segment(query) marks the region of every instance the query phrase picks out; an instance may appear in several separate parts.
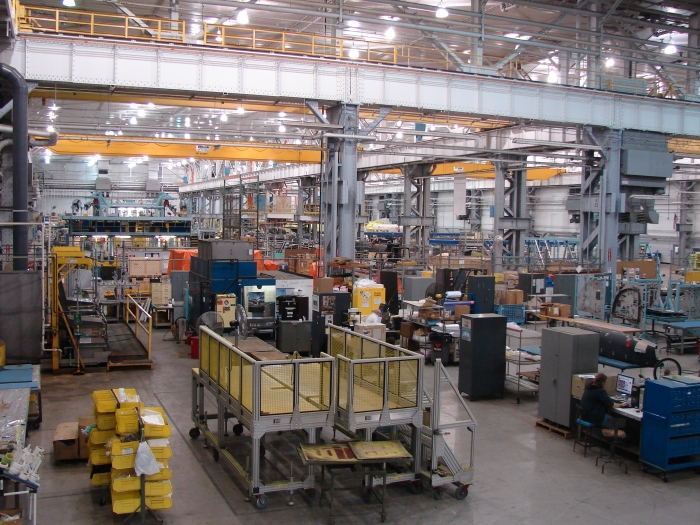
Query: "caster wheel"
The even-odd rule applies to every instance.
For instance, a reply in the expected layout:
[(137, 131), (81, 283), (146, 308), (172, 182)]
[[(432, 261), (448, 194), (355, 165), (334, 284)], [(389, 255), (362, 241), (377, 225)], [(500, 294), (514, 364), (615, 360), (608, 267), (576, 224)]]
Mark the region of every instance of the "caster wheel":
[(255, 503), (257, 508), (262, 510), (262, 509), (266, 508), (268, 500), (268, 497), (265, 495), (259, 495), (261, 496), (256, 496), (256, 500)]
[(433, 489), (433, 498), (436, 500), (441, 500), (443, 497), (444, 492), (443, 491), (441, 487), (436, 487), (434, 488)]
[(308, 504), (312, 504), (314, 501), (316, 494), (316, 493), (315, 489), (307, 489), (304, 491), (306, 500)]
[(664, 473), (663, 479), (664, 483), (668, 483), (668, 476), (665, 474)]
[(219, 461), (219, 452), (216, 448), (212, 449), (212, 453), (214, 461), (217, 462)]
[(200, 436), (200, 432), (199, 428), (195, 427), (189, 430), (189, 435), (191, 439), (196, 439)]
[(234, 435), (239, 436), (243, 433), (244, 428), (242, 424), (238, 423), (239, 424), (235, 424), (232, 429), (234, 434)]
[(261, 444), (260, 447), (260, 458), (263, 458), (265, 455), (266, 451), (265, 446)]
[(642, 467), (643, 473), (648, 473), (648, 468), (645, 466)]
[(107, 498), (106, 496), (102, 496), (99, 501), (99, 505), (101, 506), (105, 506), (107, 502)]
[(457, 489), (455, 493), (455, 498), (458, 500), (463, 500), (467, 497), (468, 493), (468, 485), (460, 485)]
[(33, 423), (31, 428), (34, 430), (39, 430), (41, 423), (37, 421)]
[(410, 491), (414, 494), (419, 494), (423, 492), (423, 485), (421, 481), (416, 480), (410, 483), (409, 486)]
[(386, 516), (387, 515), (383, 514), (381, 516), (381, 522), (386, 522)]

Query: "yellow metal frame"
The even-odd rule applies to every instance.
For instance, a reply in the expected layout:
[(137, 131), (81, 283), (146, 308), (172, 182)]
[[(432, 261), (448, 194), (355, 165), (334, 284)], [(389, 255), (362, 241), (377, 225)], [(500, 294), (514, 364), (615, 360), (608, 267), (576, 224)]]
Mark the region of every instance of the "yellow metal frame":
[[(91, 269), (93, 265), (93, 260), (85, 256), (82, 250), (77, 247), (53, 247), (50, 257), (50, 285), (46, 288), (50, 290), (51, 298), (51, 311), (50, 315), (52, 348), (59, 349), (59, 325), (61, 318), (65, 325), (72, 343), (78, 354), (79, 370), (82, 370), (82, 360), (79, 354), (79, 346), (69, 326), (67, 317), (60, 304), (59, 297), (59, 283), (73, 270), (80, 267)], [(52, 370), (57, 371), (60, 366), (60, 352), (54, 351), (52, 355)]]

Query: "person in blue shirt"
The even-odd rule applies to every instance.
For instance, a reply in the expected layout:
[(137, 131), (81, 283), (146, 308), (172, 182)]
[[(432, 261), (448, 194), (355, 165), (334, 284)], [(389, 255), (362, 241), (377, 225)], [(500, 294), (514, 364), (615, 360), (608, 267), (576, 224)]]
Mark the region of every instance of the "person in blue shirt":
[[(615, 403), (610, 397), (605, 389), (605, 384), (607, 380), (607, 375), (600, 373), (595, 376), (593, 381), (587, 386), (581, 399), (580, 405), (582, 412), (581, 417), (583, 420), (593, 424), (602, 429), (603, 435), (608, 436), (613, 436), (613, 427), (612, 418), (607, 412), (614, 408), (624, 408), (630, 406), (626, 403)], [(618, 437), (624, 438), (624, 431), (618, 430)]]

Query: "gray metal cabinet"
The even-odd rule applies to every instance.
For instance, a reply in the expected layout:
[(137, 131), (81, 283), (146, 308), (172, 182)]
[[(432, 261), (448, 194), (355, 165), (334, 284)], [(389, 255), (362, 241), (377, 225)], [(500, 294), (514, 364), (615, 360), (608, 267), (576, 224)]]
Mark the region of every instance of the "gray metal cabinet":
[(572, 414), (571, 407), (571, 379), (574, 374), (596, 373), (598, 369), (599, 339), (600, 334), (576, 328), (559, 327), (542, 329), (542, 338), (539, 399), (539, 416), (547, 420), (567, 427), (571, 425)]

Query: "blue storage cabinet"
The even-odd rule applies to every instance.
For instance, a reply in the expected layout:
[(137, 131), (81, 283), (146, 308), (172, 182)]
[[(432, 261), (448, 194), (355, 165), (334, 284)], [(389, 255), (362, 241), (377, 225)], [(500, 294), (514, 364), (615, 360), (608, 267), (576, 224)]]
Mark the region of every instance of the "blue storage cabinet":
[(700, 466), (700, 382), (682, 382), (671, 380), (648, 380), (645, 384), (640, 460), (645, 468), (649, 467), (662, 471), (666, 482), (668, 472)]

